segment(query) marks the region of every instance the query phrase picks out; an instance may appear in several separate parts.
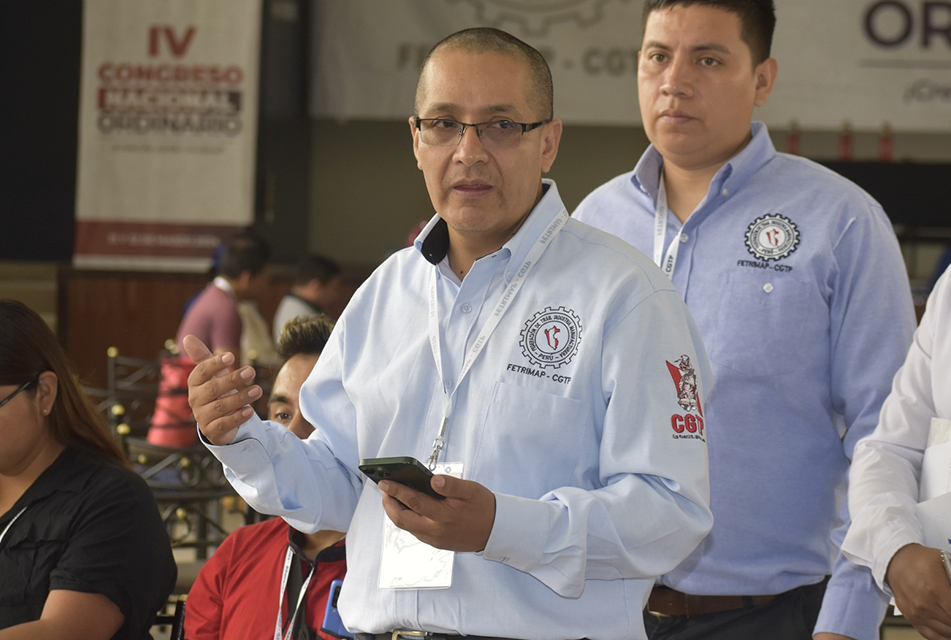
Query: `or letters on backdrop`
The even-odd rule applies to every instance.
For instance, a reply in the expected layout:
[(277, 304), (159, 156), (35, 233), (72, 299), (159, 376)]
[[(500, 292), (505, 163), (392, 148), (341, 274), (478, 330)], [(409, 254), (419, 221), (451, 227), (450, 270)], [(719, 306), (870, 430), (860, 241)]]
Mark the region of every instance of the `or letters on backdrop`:
[[(403, 119), (412, 113), (415, 79), (421, 59), (436, 41), (457, 30), (474, 26), (498, 26), (538, 48), (547, 57), (555, 78), (555, 114), (571, 124), (634, 125), (640, 122), (636, 98), (637, 53), (641, 37), (641, 0), (359, 0), (323, 0), (312, 3), (313, 57), (311, 113), (321, 117), (342, 118)], [(756, 112), (756, 117), (781, 128), (796, 120), (800, 128), (840, 130), (847, 119), (853, 129), (880, 130), (886, 121), (895, 132), (951, 132), (951, 0), (776, 0), (778, 24), (772, 53), (779, 63), (778, 83), (768, 104)]]
[(165, 269), (207, 269), (213, 250), (224, 238), (252, 221), (253, 215), (261, 0), (170, 0), (139, 2), (120, 0), (87, 0), (84, 4), (84, 23), (75, 259), (77, 266)]

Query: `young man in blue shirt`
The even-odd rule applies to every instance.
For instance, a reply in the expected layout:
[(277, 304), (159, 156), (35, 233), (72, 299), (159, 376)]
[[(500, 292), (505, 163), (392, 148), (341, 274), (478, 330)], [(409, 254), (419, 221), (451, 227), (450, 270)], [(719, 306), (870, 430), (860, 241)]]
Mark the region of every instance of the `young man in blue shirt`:
[[(281, 515), (295, 528), (348, 530), (348, 573), (338, 602), (343, 622), (362, 639), (400, 637), (629, 640), (646, 638), (640, 612), (656, 576), (673, 568), (697, 545), (712, 524), (708, 506), (706, 441), (712, 430), (704, 416), (709, 367), (696, 327), (674, 288), (648, 258), (618, 239), (569, 218), (553, 181), (542, 179), (557, 155), (562, 124), (553, 118), (550, 71), (538, 51), (496, 29), (471, 29), (454, 34), (436, 46), (422, 67), (411, 125), (414, 151), (436, 212), (412, 246), (387, 259), (353, 297), (300, 396), (301, 411), (317, 430), (304, 442), (254, 418), (243, 406), (261, 393), (241, 386), (249, 369), (212, 377), (231, 362), (190, 340), (189, 353), (201, 361), (190, 381), (190, 396), (200, 428), (240, 493), (258, 510)], [(370, 483), (358, 470), (360, 459), (411, 455), (437, 469), (431, 485), (442, 501), (393, 482)]]
[(886, 603), (867, 570), (849, 564), (838, 552), (848, 516), (843, 494), (854, 443), (873, 429), (892, 377), (906, 353), (915, 322), (908, 281), (895, 236), (882, 207), (854, 184), (810, 161), (776, 153), (763, 123), (752, 122), (753, 110), (767, 101), (777, 75), (777, 62), (768, 56), (775, 19), (773, 0), (646, 0), (638, 73), (639, 101), (645, 130), (652, 144), (633, 170), (608, 182), (583, 200), (573, 217), (620, 236), (654, 258), (671, 279), (696, 318), (713, 364), (716, 384), (705, 409), (720, 436), (710, 441), (713, 532), (684, 563), (658, 580), (644, 617), (651, 638), (679, 640), (769, 637), (775, 639), (837, 638), (876, 639)]

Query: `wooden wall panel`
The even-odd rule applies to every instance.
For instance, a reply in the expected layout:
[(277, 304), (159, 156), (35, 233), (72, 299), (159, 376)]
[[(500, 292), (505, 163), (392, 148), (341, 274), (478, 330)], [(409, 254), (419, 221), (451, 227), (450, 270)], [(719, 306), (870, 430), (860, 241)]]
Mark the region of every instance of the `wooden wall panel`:
[[(111, 346), (116, 346), (123, 355), (145, 358), (155, 357), (163, 347), (165, 340), (175, 337), (186, 302), (208, 283), (204, 274), (131, 273), (67, 270), (61, 277), (60, 332), (66, 350), (86, 385), (102, 388), (106, 383), (106, 351)], [(283, 279), (275, 279), (266, 295), (258, 304), (264, 318), (270, 321), (278, 303), (290, 286)]]

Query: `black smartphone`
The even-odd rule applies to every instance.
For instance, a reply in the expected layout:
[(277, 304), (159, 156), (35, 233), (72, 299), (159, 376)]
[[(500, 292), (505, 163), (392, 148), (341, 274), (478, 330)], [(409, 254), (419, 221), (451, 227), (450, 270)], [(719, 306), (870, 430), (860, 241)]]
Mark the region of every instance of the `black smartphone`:
[(382, 458), (364, 459), (359, 462), (359, 469), (372, 480), (377, 483), (382, 480), (391, 480), (403, 484), (437, 499), (444, 499), (444, 496), (440, 495), (433, 490), (430, 483), (433, 473), (419, 461), (412, 457), (393, 457), (389, 458)]

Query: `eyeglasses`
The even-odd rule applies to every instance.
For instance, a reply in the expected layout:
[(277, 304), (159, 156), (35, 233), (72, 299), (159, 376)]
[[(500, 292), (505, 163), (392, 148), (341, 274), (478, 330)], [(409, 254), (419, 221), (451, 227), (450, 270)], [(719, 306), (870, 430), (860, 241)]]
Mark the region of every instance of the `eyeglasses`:
[(0, 407), (2, 407), (8, 403), (16, 396), (23, 391), (36, 382), (38, 378), (35, 378), (29, 381), (28, 381), (20, 386), (14, 391), (1, 401), (0, 399)]
[(533, 123), (521, 123), (508, 120), (501, 120), (479, 123), (462, 123), (451, 119), (433, 118), (421, 118), (417, 116), (414, 120), (416, 129), (420, 132), (420, 139), (424, 144), (435, 146), (456, 146), (462, 138), (469, 127), (474, 127), (483, 145), (488, 148), (511, 148), (517, 146), (520, 142), (522, 135), (546, 124), (551, 120), (545, 120)]

